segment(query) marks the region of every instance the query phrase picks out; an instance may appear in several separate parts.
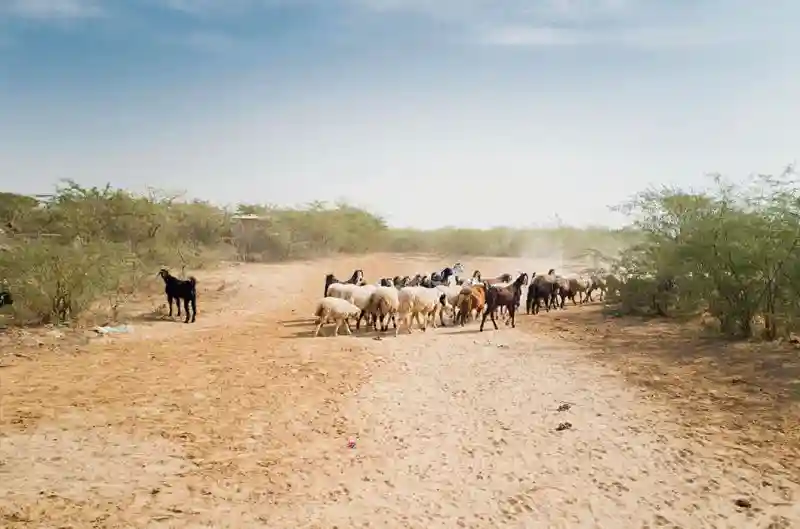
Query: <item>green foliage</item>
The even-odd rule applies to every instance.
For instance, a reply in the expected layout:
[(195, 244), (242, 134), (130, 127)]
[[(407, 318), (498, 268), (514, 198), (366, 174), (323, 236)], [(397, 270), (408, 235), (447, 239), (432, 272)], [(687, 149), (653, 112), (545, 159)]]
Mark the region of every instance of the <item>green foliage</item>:
[(8, 193), (0, 195), (0, 212), (7, 221), (4, 228), (5, 236), (0, 254), (0, 278), (14, 295), (13, 312), (17, 323), (65, 323), (76, 318), (105, 298), (112, 320), (121, 305), (135, 292), (143, 277), (153, 275), (159, 266), (197, 267), (202, 263), (204, 253), (219, 247), (230, 234), (229, 214), (203, 202), (180, 202), (174, 197), (163, 197), (153, 193), (147, 198), (109, 187), (84, 188), (68, 180), (49, 199), (42, 201)]
[[(716, 175), (712, 191), (691, 193), (676, 189), (649, 190), (639, 194), (622, 209), (634, 217), (634, 226), (642, 232), (643, 241), (624, 251), (615, 268), (623, 282), (616, 298), (626, 312), (656, 310), (663, 312), (690, 314), (705, 311), (718, 320), (722, 331), (731, 336), (748, 337), (752, 335), (754, 322), (763, 321), (765, 337), (773, 338), (791, 331), (796, 327), (798, 308), (796, 301), (800, 292), (800, 184), (790, 167), (780, 177), (758, 176), (746, 185), (735, 186)], [(674, 288), (664, 288), (668, 280), (674, 281)]]
[(12, 227), (20, 217), (24, 216), (34, 209), (38, 205), (38, 201), (34, 198), (22, 195), (4, 192), (0, 192), (0, 222), (3, 226)]
[(177, 275), (185, 275), (185, 268), (195, 268), (220, 257), (263, 262), (282, 261), (342, 253), (356, 254), (373, 251), (434, 253), (466, 256), (475, 255), (550, 257), (561, 254), (565, 260), (591, 252), (595, 255), (613, 254), (637, 238), (634, 232), (614, 232), (601, 228), (586, 229), (515, 230), (504, 228), (484, 230), (450, 228), (431, 231), (389, 228), (381, 217), (343, 202), (332, 206), (317, 201), (299, 209), (257, 204), (242, 204), (232, 211), (199, 201), (186, 201), (154, 191), (143, 197), (110, 186), (86, 188), (67, 180), (46, 201), (9, 193), (0, 193), (0, 219), (5, 236), (0, 241), (0, 281), (4, 280), (16, 300), (12, 308), (17, 323), (70, 323), (87, 310), (101, 305), (109, 310), (109, 319), (115, 319), (118, 310), (139, 288), (143, 278), (153, 276), (160, 266), (181, 267)]
[(99, 298), (122, 287), (126, 269), (136, 258), (125, 246), (117, 243), (98, 242), (86, 244), (54, 244), (52, 240), (38, 239), (0, 253), (0, 276), (5, 278), (6, 286), (13, 294), (15, 302), (13, 306), (19, 322), (35, 324), (46, 323), (64, 323), (81, 314)]

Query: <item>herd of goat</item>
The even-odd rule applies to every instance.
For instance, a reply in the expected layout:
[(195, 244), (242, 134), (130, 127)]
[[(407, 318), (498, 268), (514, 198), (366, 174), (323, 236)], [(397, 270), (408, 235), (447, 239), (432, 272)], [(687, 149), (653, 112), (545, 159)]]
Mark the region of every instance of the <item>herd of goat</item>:
[(362, 320), (375, 331), (387, 332), (390, 320), (397, 336), (399, 332), (398, 319), (410, 334), (412, 322), (416, 321), (424, 332), (429, 323), (436, 327), (438, 317), (440, 325), (445, 326), (444, 315), (450, 316), (454, 324), (463, 325), (481, 314), (480, 332), (483, 328), (488, 317), (497, 330), (496, 314), (504, 315), (508, 324), (515, 328), (515, 315), (521, 304), (523, 291), (527, 286), (526, 313), (537, 314), (543, 306), (548, 311), (552, 308), (564, 308), (568, 299), (575, 304), (593, 301), (592, 294), (596, 291), (602, 301), (607, 291), (608, 278), (597, 275), (586, 277), (563, 277), (551, 269), (544, 275), (521, 273), (514, 280), (511, 274), (503, 274), (495, 278), (483, 279), (477, 269), (470, 278), (462, 278), (457, 275), (463, 272), (463, 265), (457, 263), (431, 275), (384, 277), (372, 284), (365, 282), (363, 270), (355, 270), (349, 280), (339, 280), (332, 273), (325, 277), (324, 297), (318, 302), (315, 313), (317, 319), (314, 336), (318, 336), (323, 325), (327, 323), (335, 323), (333, 335), (343, 326), (347, 334), (351, 334), (350, 319), (355, 320), (355, 328), (359, 330)]
[[(486, 319), (490, 317), (494, 328), (499, 329), (495, 318), (498, 313), (506, 317), (506, 323), (515, 328), (515, 315), (521, 304), (523, 291), (527, 286), (526, 313), (537, 314), (543, 306), (548, 312), (552, 308), (564, 308), (568, 299), (574, 304), (592, 301), (592, 294), (597, 291), (601, 302), (606, 294), (609, 278), (596, 275), (585, 278), (560, 276), (552, 269), (543, 275), (520, 273), (516, 279), (506, 273), (494, 278), (484, 279), (477, 269), (470, 278), (460, 278), (464, 267), (459, 263), (429, 275), (384, 277), (372, 284), (367, 284), (362, 269), (355, 270), (348, 280), (341, 281), (332, 274), (326, 275), (324, 295), (317, 305), (315, 314), (317, 318), (314, 336), (318, 336), (323, 324), (333, 322), (335, 336), (343, 324), (347, 334), (351, 334), (350, 319), (354, 320), (357, 331), (363, 320), (376, 331), (387, 332), (390, 320), (397, 336), (399, 332), (398, 320), (410, 332), (414, 320), (425, 331), (429, 323), (437, 328), (437, 316), (441, 326), (445, 326), (444, 316), (448, 314), (454, 324), (464, 325), (481, 314), (480, 331), (484, 329)], [(196, 316), (197, 281), (193, 276), (183, 280), (171, 275), (168, 270), (163, 268), (158, 272), (164, 282), (170, 318), (173, 314), (173, 301), (181, 317), (181, 302), (185, 312), (185, 323), (195, 322)], [(14, 304), (11, 292), (0, 288), (0, 306)]]

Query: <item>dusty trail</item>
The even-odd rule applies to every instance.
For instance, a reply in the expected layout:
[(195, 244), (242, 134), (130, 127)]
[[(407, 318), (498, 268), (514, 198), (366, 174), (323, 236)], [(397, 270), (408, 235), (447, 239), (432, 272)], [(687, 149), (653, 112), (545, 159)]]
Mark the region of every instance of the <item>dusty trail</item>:
[[(394, 527), (637, 527), (800, 527), (800, 478), (776, 471), (768, 475), (770, 451), (727, 445), (679, 427), (669, 408), (646, 400), (614, 372), (590, 362), (571, 343), (509, 328), (477, 334), (475, 325), (374, 340), (369, 337), (308, 338), (307, 309), (319, 295), (322, 272), (332, 263), (239, 268), (201, 278), (213, 293), (215, 277), (224, 278), (226, 286), (200, 306), (201, 325), (156, 324), (131, 337), (117, 337), (83, 347), (31, 354), (0, 371), (0, 527), (267, 527), (271, 528)], [(434, 269), (430, 263), (377, 256), (335, 263), (339, 269), (359, 265), (377, 272)], [(515, 265), (485, 260), (479, 267), (507, 269)], [(738, 498), (751, 501), (751, 508), (736, 507)], [(350, 435), (358, 438), (355, 449), (346, 447)], [(570, 422), (573, 428), (555, 431), (560, 422)]]
[[(360, 438), (357, 448), (349, 453), (343, 446), (319, 457), (321, 467), (287, 509), (268, 518), (271, 527), (346, 527), (369, 526), (406, 527), (740, 527), (790, 527), (779, 520), (800, 522), (797, 484), (789, 482), (764, 486), (758, 470), (729, 465), (721, 448), (682, 438), (677, 428), (670, 428), (668, 411), (642, 401), (612, 373), (585, 364), (566, 344), (557, 344), (509, 330), (451, 335), (453, 331), (439, 330), (435, 337), (418, 335), (398, 341), (384, 340), (373, 346), (388, 362), (344, 409)], [(735, 507), (736, 499), (749, 499), (761, 512)], [(572, 429), (555, 431), (560, 422), (571, 422)], [(569, 411), (556, 411), (565, 402), (571, 404)]]

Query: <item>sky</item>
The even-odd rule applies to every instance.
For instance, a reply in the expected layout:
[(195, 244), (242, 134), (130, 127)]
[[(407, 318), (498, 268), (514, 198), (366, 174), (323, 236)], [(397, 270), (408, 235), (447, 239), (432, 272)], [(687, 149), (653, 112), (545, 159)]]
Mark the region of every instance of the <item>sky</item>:
[(66, 177), (88, 186), (109, 184), (139, 192), (156, 186), (221, 204), (245, 203), (300, 204), (316, 200), (345, 200), (382, 214), (391, 225), (430, 228), (449, 225), (465, 227), (620, 224), (624, 220), (608, 209), (649, 185), (703, 186), (712, 171), (738, 178), (757, 172), (778, 172), (798, 156), (800, 65), (799, 1), (785, 0), (195, 0), (0, 0), (0, 191), (47, 193)]

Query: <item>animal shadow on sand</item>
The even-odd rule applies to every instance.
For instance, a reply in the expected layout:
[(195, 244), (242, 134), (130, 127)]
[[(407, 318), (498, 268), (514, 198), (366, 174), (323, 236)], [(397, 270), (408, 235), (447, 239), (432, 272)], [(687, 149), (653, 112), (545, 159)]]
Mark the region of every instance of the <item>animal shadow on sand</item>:
[(279, 320), (278, 323), (284, 327), (294, 327), (309, 326), (313, 326), (315, 322), (315, 317), (306, 317), (304, 318), (296, 318), (284, 320)]
[(124, 319), (133, 322), (167, 323), (183, 323), (183, 311), (180, 317), (175, 316), (171, 317), (159, 310), (151, 310), (153, 311), (144, 312), (131, 315)]
[[(362, 326), (360, 330), (356, 330), (354, 325), (350, 328), (352, 334), (348, 335), (343, 326), (339, 330), (338, 337), (359, 338), (374, 338), (378, 337), (387, 338), (389, 337), (394, 338), (394, 332), (391, 328), (386, 332), (376, 332), (371, 329), (367, 330)], [(299, 330), (285, 336), (288, 339), (297, 339), (314, 338), (315, 325), (312, 320), (304, 330)], [(333, 338), (334, 324), (328, 324), (323, 326), (317, 338), (329, 337)], [(298, 323), (287, 327), (299, 327), (302, 325)]]
[[(457, 326), (455, 327), (449, 326), (444, 328), (441, 332), (441, 334), (454, 335), (458, 335), (479, 334), (480, 332), (479, 327), (461, 327)], [(503, 330), (501, 326), (500, 330)], [(492, 331), (494, 329), (489, 329)]]

